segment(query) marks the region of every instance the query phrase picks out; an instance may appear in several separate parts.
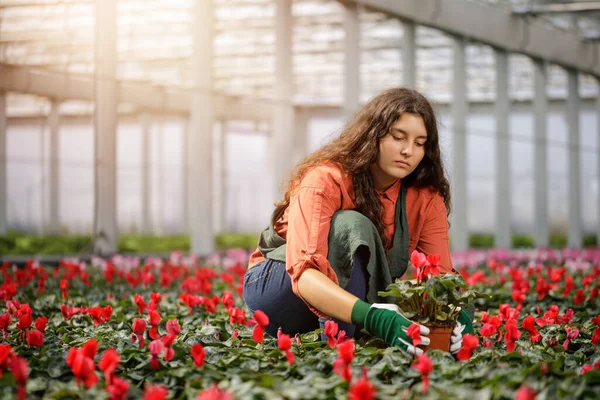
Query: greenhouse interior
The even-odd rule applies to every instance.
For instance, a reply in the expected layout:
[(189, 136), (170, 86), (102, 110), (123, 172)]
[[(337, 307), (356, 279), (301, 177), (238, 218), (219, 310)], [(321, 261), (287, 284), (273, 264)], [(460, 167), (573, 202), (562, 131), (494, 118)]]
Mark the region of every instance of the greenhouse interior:
[[(600, 398), (600, 77), (600, 0), (0, 0), (0, 331), (0, 398), (210, 399), (387, 399), (408, 398), (547, 399)], [(386, 175), (384, 142), (407, 115), (416, 117), (430, 139), (423, 149), (409, 148), (437, 166), (442, 184), (425, 175), (426, 162), (414, 167), (419, 174)], [(345, 259), (351, 271), (340, 271), (333, 256), (342, 257), (334, 239), (334, 215), (328, 208), (358, 211), (378, 234), (364, 261), (356, 246)], [(434, 131), (422, 112), (397, 110), (393, 121), (372, 105), (394, 90), (416, 96), (432, 108)], [(454, 335), (446, 349), (424, 348), (430, 337), (408, 327), (444, 319)], [(391, 340), (373, 325), (378, 303), (393, 303), (404, 325)], [(311, 179), (324, 164), (308, 164), (326, 149), (335, 171), (335, 200)], [(337, 292), (371, 306), (364, 319), (334, 300), (321, 306), (320, 299)], [(353, 131), (370, 136), (365, 120), (368, 112), (379, 141), (345, 148)], [(410, 202), (429, 184), (438, 193), (425, 207)], [(282, 312), (252, 301), (253, 282)], [(391, 187), (377, 188), (379, 176), (392, 176), (399, 189), (387, 207)], [(331, 278), (308, 289), (306, 269)], [(268, 278), (284, 281), (288, 298), (276, 297)], [(359, 270), (364, 272), (361, 296), (349, 289)], [(369, 147), (372, 157), (361, 169), (350, 170)], [(365, 192), (359, 177), (367, 176), (370, 193)], [(309, 186), (318, 194), (302, 198)], [(295, 309), (283, 307), (292, 297)]]

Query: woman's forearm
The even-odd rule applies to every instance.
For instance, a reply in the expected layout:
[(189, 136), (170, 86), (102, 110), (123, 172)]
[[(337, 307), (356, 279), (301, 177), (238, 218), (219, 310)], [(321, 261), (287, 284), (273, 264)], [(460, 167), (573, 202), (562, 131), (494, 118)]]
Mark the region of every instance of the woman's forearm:
[(320, 311), (330, 316), (346, 322), (351, 322), (351, 317), (352, 309), (358, 298), (345, 290), (339, 286), (318, 270), (311, 268), (303, 272), (298, 281), (298, 289), (303, 299)]

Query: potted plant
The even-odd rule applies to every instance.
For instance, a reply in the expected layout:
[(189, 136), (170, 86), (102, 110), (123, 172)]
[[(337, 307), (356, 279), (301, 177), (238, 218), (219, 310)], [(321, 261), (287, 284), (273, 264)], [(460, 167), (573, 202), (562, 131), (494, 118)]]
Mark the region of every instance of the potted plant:
[(466, 310), (478, 298), (485, 298), (486, 296), (469, 289), (464, 279), (460, 274), (454, 273), (440, 274), (439, 264), (440, 260), (440, 255), (425, 255), (415, 250), (411, 255), (410, 263), (416, 268), (416, 279), (398, 279), (387, 287), (386, 291), (379, 291), (378, 295), (382, 297), (394, 297), (393, 302), (399, 306), (404, 316), (414, 322), (427, 326), (430, 330), (429, 338), (431, 342), (425, 349), (437, 349), (449, 351), (450, 338), (461, 310)]

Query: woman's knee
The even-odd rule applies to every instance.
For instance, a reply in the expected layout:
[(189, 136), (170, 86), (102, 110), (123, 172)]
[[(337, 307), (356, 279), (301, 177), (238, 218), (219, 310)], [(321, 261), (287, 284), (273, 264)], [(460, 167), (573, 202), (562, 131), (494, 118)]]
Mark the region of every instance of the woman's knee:
[(353, 210), (340, 210), (333, 214), (331, 225), (339, 228), (344, 227), (352, 227), (358, 224), (373, 224), (371, 220), (363, 214), (357, 211)]

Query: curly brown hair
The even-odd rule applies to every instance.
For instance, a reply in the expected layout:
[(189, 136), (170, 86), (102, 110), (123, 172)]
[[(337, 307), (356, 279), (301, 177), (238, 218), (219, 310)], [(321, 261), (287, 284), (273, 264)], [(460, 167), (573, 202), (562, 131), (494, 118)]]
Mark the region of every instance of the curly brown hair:
[(344, 128), (339, 137), (307, 156), (293, 169), (285, 191), (284, 199), (275, 203), (276, 209), (274, 214), (275, 222), (289, 205), (291, 196), (306, 173), (317, 165), (328, 161), (336, 163), (353, 177), (353, 186), (355, 197), (356, 210), (366, 216), (375, 224), (385, 246), (389, 245), (391, 239), (384, 234), (385, 225), (382, 219), (383, 207), (374, 189), (370, 166), (377, 162), (379, 154), (379, 143), (387, 135), (403, 113), (418, 114), (423, 120), (428, 136), (425, 145), (425, 156), (415, 170), (402, 180), (404, 185), (420, 188), (430, 187), (442, 196), (449, 216), (451, 209), (451, 199), (450, 186), (445, 174), (440, 153), (437, 122), (430, 102), (420, 92), (407, 88), (401, 87), (386, 90), (372, 99), (354, 115)]

